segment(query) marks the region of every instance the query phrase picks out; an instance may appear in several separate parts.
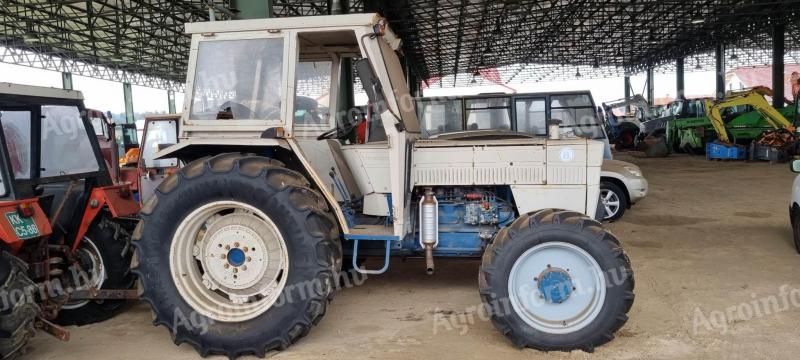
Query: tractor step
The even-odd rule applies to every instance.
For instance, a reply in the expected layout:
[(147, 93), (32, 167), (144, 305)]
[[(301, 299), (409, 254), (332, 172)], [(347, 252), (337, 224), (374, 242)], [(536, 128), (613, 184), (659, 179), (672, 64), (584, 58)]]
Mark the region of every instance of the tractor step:
[[(393, 235), (393, 228), (389, 226), (377, 225), (359, 225), (352, 228), (349, 234), (344, 235), (345, 240), (353, 241), (352, 264), (354, 269), (361, 274), (369, 274), (371, 275), (382, 274), (388, 270), (391, 250), (391, 242), (401, 240), (398, 236)], [(357, 264), (359, 244), (359, 241), (381, 241), (385, 242), (385, 247), (384, 264), (380, 269), (372, 270), (362, 268)]]

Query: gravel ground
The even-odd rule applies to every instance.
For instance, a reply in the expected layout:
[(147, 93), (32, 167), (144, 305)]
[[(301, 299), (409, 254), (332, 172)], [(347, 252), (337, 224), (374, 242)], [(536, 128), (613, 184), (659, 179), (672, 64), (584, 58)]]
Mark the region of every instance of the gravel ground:
[[(610, 228), (623, 242), (633, 262), (636, 281), (636, 300), (627, 324), (617, 333), (617, 339), (593, 352), (550, 353), (516, 349), (488, 322), (473, 314), (480, 302), (476, 282), (479, 262), (470, 260), (438, 260), (436, 276), (425, 276), (423, 260), (394, 261), (388, 274), (368, 278), (362, 286), (340, 291), (322, 322), (308, 336), (284, 352), (272, 355), (276, 359), (483, 359), (487, 358), (518, 359), (710, 359), (797, 358), (800, 317), (800, 256), (795, 252), (787, 213), (793, 175), (784, 164), (711, 162), (699, 157), (673, 156), (663, 159), (646, 159), (622, 153), (617, 159), (639, 163), (651, 184), (651, 194)], [(166, 329), (153, 327), (148, 306), (139, 302), (120, 316), (101, 324), (71, 329), (72, 341), (63, 344), (40, 331), (24, 359), (194, 359), (199, 357), (189, 345), (174, 346)]]

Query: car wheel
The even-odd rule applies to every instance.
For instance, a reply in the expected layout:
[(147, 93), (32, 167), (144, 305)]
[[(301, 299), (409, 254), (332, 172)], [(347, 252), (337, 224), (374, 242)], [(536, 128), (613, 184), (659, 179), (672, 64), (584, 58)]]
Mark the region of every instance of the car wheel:
[(601, 204), (604, 208), (604, 214), (603, 221), (615, 221), (622, 217), (626, 210), (628, 205), (627, 197), (622, 189), (617, 185), (608, 181), (601, 181), (600, 189), (601, 199)]

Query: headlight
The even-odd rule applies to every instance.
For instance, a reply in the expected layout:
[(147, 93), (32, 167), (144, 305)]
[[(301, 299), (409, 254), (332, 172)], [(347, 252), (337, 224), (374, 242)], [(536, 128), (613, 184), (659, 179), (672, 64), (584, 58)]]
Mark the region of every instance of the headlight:
[(640, 169), (638, 167), (630, 166), (624, 166), (624, 169), (628, 171), (632, 176), (637, 177), (642, 177), (642, 173)]

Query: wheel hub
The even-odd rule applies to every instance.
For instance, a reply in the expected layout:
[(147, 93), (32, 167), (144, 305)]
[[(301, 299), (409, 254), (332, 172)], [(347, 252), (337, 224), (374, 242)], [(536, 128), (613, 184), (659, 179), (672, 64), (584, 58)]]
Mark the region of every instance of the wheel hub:
[(545, 300), (552, 303), (558, 304), (562, 303), (568, 299), (574, 290), (572, 279), (568, 272), (562, 269), (558, 268), (549, 267), (540, 274), (538, 278), (537, 285), (539, 291)]
[(219, 201), (204, 205), (187, 215), (176, 230), (170, 249), (170, 266), (173, 272), (172, 277), (183, 299), (198, 312), (217, 321), (234, 322), (249, 320), (267, 311), (276, 301), (287, 281), (289, 260), (286, 245), (278, 228), (261, 210), (241, 202), (229, 201)]
[(238, 267), (243, 265), (246, 259), (245, 251), (237, 247), (229, 250), (227, 256), (228, 262), (231, 266)]
[[(509, 297), (514, 311), (529, 325), (535, 329), (551, 334), (562, 334), (574, 332), (590, 324), (599, 314), (603, 306), (606, 289), (603, 271), (595, 259), (588, 252), (577, 246), (566, 242), (550, 241), (532, 247), (519, 256), (512, 267), (508, 277)], [(532, 279), (533, 274), (540, 274)]]
[(265, 229), (262, 222), (253, 221), (256, 217), (242, 213), (227, 215), (218, 220), (211, 225), (202, 241), (205, 249), (199, 259), (206, 272), (204, 276), (204, 285), (213, 290), (219, 289), (230, 295), (231, 301), (238, 302), (247, 300), (241, 297), (263, 294), (269, 290), (269, 283), (264, 281), (268, 266), (268, 239), (263, 238), (272, 235), (269, 229)]

